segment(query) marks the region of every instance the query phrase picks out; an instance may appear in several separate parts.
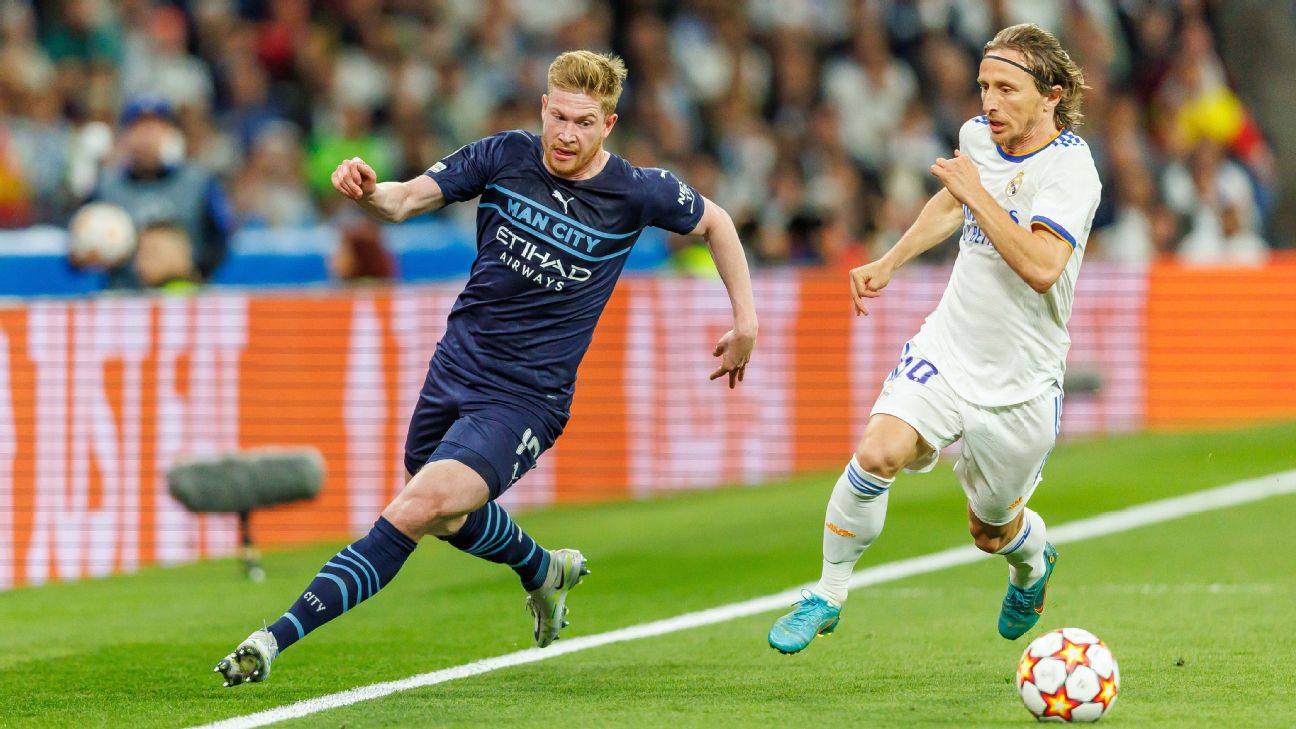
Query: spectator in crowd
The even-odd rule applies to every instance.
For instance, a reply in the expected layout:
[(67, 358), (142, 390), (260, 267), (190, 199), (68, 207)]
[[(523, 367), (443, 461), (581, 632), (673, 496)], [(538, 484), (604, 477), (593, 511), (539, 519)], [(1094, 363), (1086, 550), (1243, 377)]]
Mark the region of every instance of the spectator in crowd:
[(135, 279), (141, 287), (172, 293), (183, 293), (195, 289), (200, 279), (200, 275), (194, 264), (193, 250), (186, 230), (176, 223), (164, 222), (150, 225), (139, 232), (136, 251), (131, 264)]
[(20, 227), (33, 223), (31, 196), (13, 136), (8, 130), (0, 129), (0, 227)]
[(265, 68), (252, 57), (237, 54), (221, 66), (226, 94), (224, 109), (217, 114), (218, 124), (221, 130), (235, 139), (243, 149), (249, 148), (261, 127), (271, 121), (286, 118), (286, 112), (270, 94), (270, 78)]
[(187, 157), (190, 162), (210, 171), (221, 179), (232, 180), (238, 173), (239, 165), (245, 161), (245, 150), (251, 148), (254, 152), (254, 146), (243, 147), (218, 127), (210, 109), (199, 102), (193, 102), (177, 108), (177, 124), (183, 138)]
[(641, 130), (656, 149), (661, 151), (657, 159), (680, 160), (700, 145), (700, 124), (695, 100), (666, 52), (669, 42), (666, 24), (658, 17), (645, 13), (634, 16), (628, 32), (630, 75), (627, 80), (633, 95), (631, 108), (624, 115), (636, 119)]
[[(768, 198), (768, 182), (772, 176), (778, 153), (777, 144), (772, 131), (762, 117), (749, 109), (757, 100), (740, 94), (718, 103), (711, 116), (717, 160), (721, 167), (722, 179), (713, 198), (729, 210), (745, 240), (749, 240)], [(649, 151), (645, 158), (651, 159)]]
[[(221, 187), (211, 173), (185, 160), (184, 139), (176, 125), (177, 115), (169, 102), (157, 97), (140, 97), (127, 102), (121, 114), (120, 161), (104, 170), (93, 198), (118, 205), (130, 213), (138, 231), (163, 222), (173, 224), (183, 230), (189, 241), (196, 270), (202, 279), (208, 278), (225, 256), (230, 219), (227, 201)], [(116, 271), (113, 285), (126, 286), (132, 283), (132, 268)]]
[(975, 56), (970, 56), (967, 48), (956, 44), (953, 40), (937, 35), (926, 37), (922, 44), (923, 90), (929, 105), (929, 110), (941, 138), (950, 147), (957, 143), (958, 131), (967, 120), (981, 114), (981, 106), (975, 79), (976, 75)]
[(0, 5), (0, 119), (8, 118), (8, 123), (0, 127), (0, 228), (25, 226), (35, 223), (61, 220), (70, 204), (64, 179), (66, 152), (70, 138), (70, 126), (63, 116), (62, 99), (55, 85), (55, 66), (37, 42), (34, 12), (22, 5)]
[(286, 227), (314, 225), (317, 221), (316, 208), (305, 180), (299, 131), (290, 121), (274, 121), (263, 126), (256, 137), (246, 163), (239, 173), (232, 188), (232, 200), (236, 218), (241, 225), (260, 227)]
[(1213, 35), (1204, 19), (1199, 16), (1189, 16), (1180, 35), (1179, 50), (1159, 91), (1161, 106), (1167, 110), (1164, 132), (1172, 151), (1191, 150), (1204, 140), (1223, 147), (1257, 171), (1266, 171), (1270, 163), (1268, 149), (1257, 127), (1242, 103), (1228, 86), (1222, 62), (1214, 50)]
[(329, 180), (332, 171), (340, 160), (356, 157), (366, 160), (381, 178), (391, 177), (395, 156), (390, 144), (374, 127), (373, 111), (361, 104), (353, 103), (335, 107), (332, 111), (327, 122), (311, 142), (307, 168), (309, 185), (319, 199), (336, 203), (336, 195), (327, 195), (331, 188)]
[(131, 30), (125, 41), (125, 56), (121, 72), (122, 91), (129, 97), (155, 93), (177, 108), (192, 106), (209, 109), (214, 99), (210, 68), (206, 63), (188, 53), (189, 41), (186, 15), (180, 8), (173, 6), (154, 6), (145, 5), (140, 13), (139, 25)]
[(669, 40), (672, 60), (694, 99), (703, 106), (713, 105), (735, 97), (746, 99), (760, 105), (765, 99), (771, 75), (771, 63), (768, 53), (755, 39), (746, 18), (740, 13), (734, 13), (731, 5), (721, 0), (710, 0), (685, 7), (670, 23)]
[(1160, 202), (1152, 175), (1142, 167), (1119, 168), (1113, 183), (1115, 190), (1116, 207), (1113, 224), (1099, 231), (1089, 250), (1099, 259), (1132, 264), (1144, 264), (1172, 252), (1177, 235), (1177, 219), (1173, 211)]
[(36, 6), (47, 13), (42, 43), (50, 57), (56, 64), (78, 69), (84, 65), (117, 66), (122, 60), (123, 28), (106, 0), (55, 0), (48, 3), (41, 3)]
[(1186, 233), (1177, 251), (1178, 257), (1185, 262), (1200, 264), (1223, 263), (1250, 264), (1263, 263), (1267, 256), (1268, 247), (1256, 230), (1257, 211), (1251, 181), (1240, 165), (1226, 159), (1222, 148), (1210, 141), (1202, 141), (1186, 162), (1176, 162), (1167, 168), (1163, 182), (1165, 197), (1172, 210), (1186, 221)]
[(866, 21), (854, 35), (851, 55), (830, 63), (823, 76), (824, 92), (841, 120), (841, 137), (847, 151), (856, 162), (880, 173), (887, 164), (889, 138), (905, 117), (906, 110), (919, 91), (915, 74), (908, 65), (890, 55), (885, 36), (876, 24)]
[(351, 284), (360, 284), (386, 281), (396, 277), (396, 268), (393, 258), (383, 244), (381, 230), (376, 223), (368, 219), (359, 219), (343, 229), (338, 245), (328, 262), (330, 272), (336, 281)]

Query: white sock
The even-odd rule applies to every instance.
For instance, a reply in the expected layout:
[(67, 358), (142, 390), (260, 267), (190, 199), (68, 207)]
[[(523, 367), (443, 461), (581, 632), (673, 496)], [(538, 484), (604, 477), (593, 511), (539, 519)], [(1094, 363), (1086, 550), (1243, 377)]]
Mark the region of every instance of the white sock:
[(1005, 557), (1009, 565), (1010, 582), (1020, 588), (1028, 588), (1043, 577), (1045, 571), (1044, 550), (1046, 539), (1046, 525), (1042, 518), (1033, 510), (1025, 508), (1021, 529), (1009, 544), (997, 553)]
[(836, 482), (827, 507), (823, 540), (823, 568), (820, 580), (813, 592), (840, 607), (847, 600), (848, 582), (855, 564), (865, 550), (880, 534), (884, 524), (888, 498), (888, 489), (895, 480), (882, 478), (864, 471), (853, 458)]

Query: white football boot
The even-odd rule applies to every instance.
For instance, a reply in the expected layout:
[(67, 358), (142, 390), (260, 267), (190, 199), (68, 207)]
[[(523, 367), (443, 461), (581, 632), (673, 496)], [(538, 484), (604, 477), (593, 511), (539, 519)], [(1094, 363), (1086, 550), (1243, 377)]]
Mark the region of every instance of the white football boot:
[(245, 682), (261, 682), (268, 678), (272, 662), (278, 653), (277, 640), (268, 630), (261, 629), (254, 632), (216, 665), (214, 671), (223, 675), (225, 687), (233, 687)]
[(537, 647), (546, 647), (558, 639), (560, 630), (569, 624), (565, 619), (568, 611), (565, 602), (568, 592), (580, 583), (581, 579), (590, 572), (585, 559), (580, 551), (573, 549), (559, 549), (551, 552), (548, 573), (542, 587), (528, 592), (527, 608), (534, 618), (533, 633)]

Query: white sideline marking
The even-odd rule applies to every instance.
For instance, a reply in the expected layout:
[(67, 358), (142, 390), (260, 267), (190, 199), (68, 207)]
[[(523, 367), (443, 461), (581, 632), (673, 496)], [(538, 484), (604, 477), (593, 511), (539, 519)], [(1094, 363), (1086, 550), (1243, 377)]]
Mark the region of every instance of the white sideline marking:
[[(544, 649), (532, 648), (393, 681), (379, 683), (300, 701), (289, 705), (206, 724), (193, 729), (250, 729), (415, 689), (617, 643), (657, 636), (719, 623), (784, 608), (799, 599), (799, 591), (812, 583), (771, 595), (598, 634), (562, 640)], [(1155, 501), (1049, 528), (1049, 540), (1058, 544), (1082, 541), (1196, 514), (1244, 504), (1275, 496), (1296, 493), (1296, 469), (1181, 496)], [(975, 562), (990, 556), (969, 545), (871, 567), (857, 572), (850, 581), (851, 588), (877, 584)]]

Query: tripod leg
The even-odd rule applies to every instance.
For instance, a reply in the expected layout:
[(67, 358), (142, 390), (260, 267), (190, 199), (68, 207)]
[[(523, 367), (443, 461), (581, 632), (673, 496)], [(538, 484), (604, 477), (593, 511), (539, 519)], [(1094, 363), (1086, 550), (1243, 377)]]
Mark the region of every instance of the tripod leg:
[(254, 582), (263, 582), (265, 578), (265, 573), (260, 561), (259, 551), (254, 545), (251, 534), (250, 525), (250, 511), (243, 511), (238, 514), (239, 527), (241, 544), (241, 555), (244, 566), (245, 573), (248, 579)]

